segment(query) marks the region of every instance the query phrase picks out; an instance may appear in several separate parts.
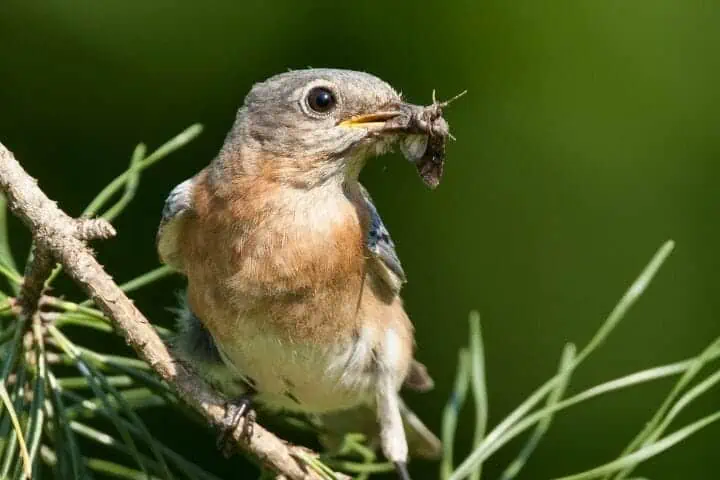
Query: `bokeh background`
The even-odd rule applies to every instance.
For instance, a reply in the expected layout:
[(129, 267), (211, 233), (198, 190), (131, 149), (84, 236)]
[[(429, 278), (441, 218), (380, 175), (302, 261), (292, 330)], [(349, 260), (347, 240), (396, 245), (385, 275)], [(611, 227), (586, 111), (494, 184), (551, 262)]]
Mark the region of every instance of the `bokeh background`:
[[(469, 93), (446, 112), (457, 141), (449, 146), (445, 180), (435, 192), (427, 190), (401, 155), (389, 155), (370, 163), (362, 175), (395, 239), (410, 280), (405, 290), (406, 305), (417, 327), (418, 354), (436, 378), (437, 388), (427, 395), (408, 395), (408, 401), (437, 432), (442, 408), (451, 389), (458, 349), (467, 343), (467, 311), (477, 308), (482, 314), (487, 356), (491, 423), (496, 423), (554, 371), (564, 342), (584, 344), (657, 247), (669, 237), (677, 242), (676, 252), (628, 319), (574, 377), (573, 391), (639, 369), (692, 356), (720, 333), (718, 182), (720, 160), (720, 2), (709, 0), (504, 1), (498, 0), (427, 2), (185, 2), (162, 0), (143, 2), (52, 0), (41, 2), (3, 1), (0, 5), (0, 140), (12, 150), (50, 196), (76, 215), (101, 187), (126, 168), (134, 145), (143, 140), (152, 149), (195, 121), (206, 125), (202, 137), (144, 174), (137, 200), (117, 222), (119, 238), (97, 248), (101, 260), (120, 282), (157, 266), (153, 235), (168, 190), (206, 165), (216, 152), (251, 84), (289, 68), (329, 66), (369, 71), (392, 83), (414, 102), (429, 102), (432, 88), (443, 98), (468, 88)], [(669, 380), (603, 397), (560, 414), (521, 478), (541, 479), (581, 470), (614, 458), (654, 411), (671, 384)], [(255, 478), (243, 459), (227, 461), (215, 452), (213, 435), (168, 409), (156, 409), (147, 418), (162, 438), (225, 478)], [(717, 479), (719, 427), (715, 425), (639, 468), (638, 473), (653, 479)], [(171, 323), (170, 305), (183, 280), (174, 277), (136, 295), (137, 304), (159, 324)], [(515, 454), (512, 446), (493, 458), (484, 472), (494, 479)], [(682, 420), (689, 421), (717, 407), (720, 394), (701, 399)], [(472, 412), (467, 410), (459, 433), (459, 453), (466, 452), (472, 435)], [(435, 464), (415, 463), (415, 479), (437, 479)], [(19, 252), (28, 246), (24, 230), (15, 222), (13, 239)]]

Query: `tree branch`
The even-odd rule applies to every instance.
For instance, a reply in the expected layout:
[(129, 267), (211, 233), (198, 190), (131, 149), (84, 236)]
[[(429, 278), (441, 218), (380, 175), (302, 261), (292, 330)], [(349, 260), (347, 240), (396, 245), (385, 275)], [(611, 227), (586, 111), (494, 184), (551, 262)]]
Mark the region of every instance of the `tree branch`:
[[(96, 220), (75, 220), (66, 214), (40, 190), (36, 181), (25, 172), (9, 150), (0, 143), (0, 189), (5, 192), (10, 209), (32, 232), (35, 245), (35, 259), (29, 267), (23, 287), (22, 302), (35, 302), (27, 307), (34, 311), (42, 293), (42, 286), (50, 271), (53, 259), (62, 265), (69, 276), (86, 291), (125, 337), (127, 342), (153, 369), (165, 381), (175, 389), (183, 400), (203, 415), (213, 425), (221, 429), (225, 415), (225, 399), (214, 391), (198, 376), (175, 359), (144, 316), (104, 270), (85, 243), (88, 238), (113, 236), (112, 227)], [(256, 458), (269, 469), (292, 480), (320, 480), (320, 476), (306, 466), (299, 458), (308, 451), (301, 447), (290, 445), (259, 425), (255, 425), (249, 441), (244, 438), (244, 419), (231, 435), (240, 447)]]

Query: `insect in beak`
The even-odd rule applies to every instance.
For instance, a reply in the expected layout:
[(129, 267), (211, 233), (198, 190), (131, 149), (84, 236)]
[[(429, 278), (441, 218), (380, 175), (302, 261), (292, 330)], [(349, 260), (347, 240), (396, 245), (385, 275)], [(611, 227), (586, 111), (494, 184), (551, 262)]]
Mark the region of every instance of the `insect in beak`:
[(363, 128), (374, 134), (398, 134), (402, 152), (408, 160), (415, 164), (419, 174), (425, 184), (431, 188), (437, 187), (440, 182), (444, 168), (446, 145), (448, 138), (453, 138), (449, 131), (449, 126), (443, 115), (443, 109), (466, 93), (466, 90), (445, 102), (438, 102), (433, 91), (433, 103), (428, 106), (422, 106), (405, 103), (400, 103), (390, 106), (390, 108), (371, 113), (353, 116), (338, 123), (339, 126), (354, 128)]

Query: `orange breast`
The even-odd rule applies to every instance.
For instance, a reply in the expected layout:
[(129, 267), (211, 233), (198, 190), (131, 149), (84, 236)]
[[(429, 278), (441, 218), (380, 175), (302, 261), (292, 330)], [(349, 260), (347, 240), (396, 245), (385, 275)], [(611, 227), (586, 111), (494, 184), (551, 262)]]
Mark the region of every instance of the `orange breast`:
[(225, 195), (209, 194), (206, 175), (201, 174), (198, 179), (194, 200), (196, 215), (188, 218), (184, 225), (182, 250), (189, 282), (188, 297), (191, 307), (221, 343), (237, 335), (237, 322), (256, 321), (279, 338), (300, 342), (309, 341), (318, 342), (331, 341), (339, 336), (351, 336), (357, 325), (357, 314), (365, 273), (364, 226), (366, 213), (356, 207), (347, 193), (340, 192), (336, 199), (330, 193), (304, 199), (287, 197), (279, 187), (254, 180), (233, 183), (233, 191)]

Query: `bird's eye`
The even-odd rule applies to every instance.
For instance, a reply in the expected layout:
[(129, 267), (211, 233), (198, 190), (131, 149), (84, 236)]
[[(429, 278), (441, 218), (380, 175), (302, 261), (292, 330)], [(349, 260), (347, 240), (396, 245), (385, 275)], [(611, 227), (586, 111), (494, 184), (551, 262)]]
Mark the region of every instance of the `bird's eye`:
[(307, 102), (309, 107), (314, 111), (318, 113), (327, 113), (335, 107), (336, 101), (334, 94), (328, 89), (324, 87), (318, 87), (311, 89), (307, 96)]

